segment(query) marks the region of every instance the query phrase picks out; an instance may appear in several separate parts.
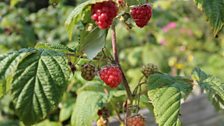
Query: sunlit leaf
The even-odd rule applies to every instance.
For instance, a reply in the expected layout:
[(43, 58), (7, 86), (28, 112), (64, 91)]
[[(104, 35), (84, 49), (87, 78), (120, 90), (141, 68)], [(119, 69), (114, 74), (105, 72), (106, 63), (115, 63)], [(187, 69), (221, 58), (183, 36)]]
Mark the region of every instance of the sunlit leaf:
[(100, 108), (98, 104), (101, 103), (99, 102), (105, 98), (105, 95), (103, 93), (90, 91), (84, 91), (79, 94), (78, 95), (74, 109), (72, 116), (71, 121), (72, 126), (91, 126), (93, 122), (94, 121), (98, 118), (97, 113), (98, 109)]
[(219, 110), (224, 109), (224, 93), (223, 95), (224, 89), (224, 83), (220, 81), (221, 80), (213, 76), (209, 75), (208, 75), (203, 71), (199, 68), (195, 68), (193, 71), (193, 76), (194, 78), (200, 86), (201, 88), (205, 90), (207, 94), (209, 99), (213, 104), (217, 110)]
[(181, 124), (179, 117), (180, 113), (180, 109), (181, 99), (191, 92), (192, 88), (192, 85), (188, 83), (184, 83), (184, 80), (181, 81), (178, 79), (165, 74), (154, 74), (149, 77), (148, 83), (149, 89), (148, 94), (150, 101), (150, 102), (153, 106), (153, 109), (156, 120), (159, 126), (180, 126)]

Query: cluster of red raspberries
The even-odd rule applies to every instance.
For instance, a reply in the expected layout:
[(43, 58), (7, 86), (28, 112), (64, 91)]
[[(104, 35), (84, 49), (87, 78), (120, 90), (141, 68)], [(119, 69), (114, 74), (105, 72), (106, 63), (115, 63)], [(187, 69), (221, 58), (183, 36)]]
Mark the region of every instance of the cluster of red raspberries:
[[(106, 1), (98, 3), (92, 5), (91, 10), (92, 14), (91, 18), (93, 19), (100, 29), (108, 29), (112, 23), (114, 18), (116, 17), (118, 12), (118, 8), (116, 5), (116, 3), (110, 0), (111, 1)], [(148, 4), (144, 4), (142, 5), (136, 6), (132, 8), (130, 13), (137, 26), (141, 28), (145, 26), (148, 22), (150, 19), (152, 15), (152, 7)], [(119, 1), (119, 3), (123, 3), (123, 1)]]

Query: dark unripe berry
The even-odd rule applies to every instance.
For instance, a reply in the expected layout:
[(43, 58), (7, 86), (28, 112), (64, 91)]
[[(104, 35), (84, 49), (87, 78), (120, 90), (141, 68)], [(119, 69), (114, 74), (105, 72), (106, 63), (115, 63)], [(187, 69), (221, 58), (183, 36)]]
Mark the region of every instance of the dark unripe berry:
[(100, 29), (105, 29), (109, 28), (112, 23), (112, 22), (114, 18), (115, 17), (116, 17), (118, 9), (115, 2), (111, 1), (104, 1), (104, 2), (93, 4), (91, 8), (92, 13), (92, 17), (91, 15), (92, 20), (94, 20)]
[(152, 15), (152, 8), (149, 4), (146, 4), (142, 5), (136, 6), (131, 9), (131, 15), (135, 22), (137, 26), (141, 28), (145, 26), (146, 24), (147, 26), (147, 24), (150, 19)]
[(93, 80), (96, 74), (96, 69), (94, 65), (90, 64), (86, 64), (82, 66), (81, 71), (81, 75), (85, 80), (89, 81)]
[(106, 67), (105, 67), (99, 71), (100, 78), (109, 86), (112, 88), (115, 88), (121, 83), (122, 79), (122, 74), (119, 68), (120, 67), (114, 66), (108, 66)]
[(142, 68), (142, 72), (146, 78), (147, 77), (150, 75), (155, 73), (159, 71), (158, 67), (156, 65), (152, 64), (147, 64), (148, 65), (144, 65)]

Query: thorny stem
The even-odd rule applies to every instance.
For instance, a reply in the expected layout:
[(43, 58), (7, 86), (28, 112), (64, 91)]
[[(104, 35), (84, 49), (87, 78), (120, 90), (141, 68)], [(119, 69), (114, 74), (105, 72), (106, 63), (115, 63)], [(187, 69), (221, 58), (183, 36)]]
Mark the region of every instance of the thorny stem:
[(115, 27), (114, 23), (111, 27), (112, 31), (112, 43), (113, 53), (116, 65), (118, 65), (118, 66), (121, 71), (123, 79), (123, 84), (126, 90), (128, 97), (129, 100), (132, 101), (132, 95), (128, 82), (124, 73), (121, 66), (119, 61), (118, 52), (116, 44), (116, 34)]

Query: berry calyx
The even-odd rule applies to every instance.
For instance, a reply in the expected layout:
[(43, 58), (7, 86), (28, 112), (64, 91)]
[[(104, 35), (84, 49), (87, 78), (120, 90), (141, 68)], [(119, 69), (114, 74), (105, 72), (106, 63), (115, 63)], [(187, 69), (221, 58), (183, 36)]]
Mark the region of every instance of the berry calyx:
[(146, 24), (147, 26), (147, 24), (150, 19), (152, 15), (152, 8), (149, 4), (146, 4), (138, 6), (132, 8), (131, 11), (131, 15), (135, 22), (137, 26), (141, 28), (145, 26)]
[(125, 1), (123, 0), (118, 0), (119, 5), (124, 6), (125, 5)]
[(127, 126), (145, 126), (145, 122), (144, 118), (140, 115), (134, 115), (136, 116), (132, 116), (127, 118), (127, 123), (126, 121)]
[(121, 83), (122, 79), (122, 74), (119, 68), (120, 67), (114, 66), (108, 66), (106, 67), (105, 67), (99, 71), (100, 78), (109, 86), (112, 88), (115, 88)]
[(91, 17), (96, 23), (100, 29), (105, 29), (109, 28), (112, 23), (112, 22), (114, 18), (115, 17), (116, 17), (118, 11), (118, 7), (117, 7), (115, 2), (111, 1), (104, 1), (104, 2), (93, 4), (91, 8), (92, 15)]
[(150, 75), (155, 73), (159, 71), (158, 67), (155, 65), (150, 63), (148, 64), (143, 66), (142, 69), (143, 70), (141, 70), (145, 77), (151, 76)]
[(86, 64), (82, 66), (81, 71), (81, 75), (85, 80), (89, 81), (93, 80), (96, 74), (96, 69), (94, 65), (90, 64)]

